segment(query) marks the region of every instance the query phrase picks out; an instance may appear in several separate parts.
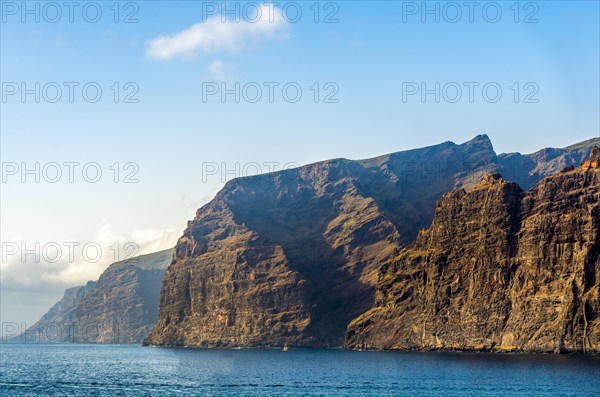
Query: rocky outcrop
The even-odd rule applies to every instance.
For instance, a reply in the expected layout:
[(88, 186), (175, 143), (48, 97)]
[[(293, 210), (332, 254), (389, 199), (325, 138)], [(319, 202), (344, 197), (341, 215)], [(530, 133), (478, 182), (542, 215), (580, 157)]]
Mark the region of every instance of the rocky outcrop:
[[(398, 249), (412, 242), (420, 229), (428, 226), (433, 218), (436, 202), (444, 193), (457, 188), (472, 188), (486, 174), (512, 165), (500, 162), (487, 136), (482, 135), (462, 145), (447, 142), (439, 145), (358, 161), (336, 159), (275, 173), (237, 179), (228, 182), (212, 201), (199, 209), (177, 243), (174, 259), (165, 276), (161, 292), (158, 321), (144, 343), (149, 345), (212, 347), (248, 346), (342, 346), (347, 324), (354, 318), (372, 307), (380, 264), (396, 256)], [(542, 170), (531, 178), (544, 177)]]
[(157, 318), (160, 286), (166, 270), (172, 259), (173, 249), (132, 258), (125, 261), (114, 263), (103, 272), (98, 281), (90, 281), (84, 286), (67, 289), (63, 298), (56, 304), (34, 325), (12, 340), (26, 342), (80, 342), (103, 343), (139, 343), (147, 335)]
[(498, 166), (496, 171), (502, 174), (505, 179), (518, 183), (524, 190), (528, 190), (544, 177), (556, 174), (566, 168), (579, 165), (590, 156), (590, 148), (594, 146), (600, 146), (600, 138), (594, 138), (563, 148), (545, 148), (534, 153), (525, 155), (517, 153), (502, 154), (498, 155)]
[(566, 169), (552, 177), (545, 178), (525, 193), (517, 184), (503, 180), (499, 174), (490, 175), (468, 192), (463, 189), (447, 193), (437, 206), (434, 220), (429, 228), (420, 232), (414, 244), (403, 250), (398, 257), (382, 266), (378, 281), (375, 307), (351, 322), (347, 331), (345, 347), (356, 349), (438, 349), (600, 353), (600, 149), (594, 148), (589, 159), (577, 168)]

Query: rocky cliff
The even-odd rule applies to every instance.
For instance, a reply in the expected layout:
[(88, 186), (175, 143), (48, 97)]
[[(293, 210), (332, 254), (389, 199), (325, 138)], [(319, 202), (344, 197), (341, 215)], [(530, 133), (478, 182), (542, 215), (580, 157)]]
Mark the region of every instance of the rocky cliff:
[(518, 153), (502, 154), (498, 155), (498, 166), (495, 170), (502, 174), (503, 178), (510, 181), (518, 183), (521, 188), (528, 190), (544, 177), (556, 174), (568, 166), (579, 165), (590, 156), (590, 149), (595, 145), (600, 147), (600, 138), (594, 138), (563, 148), (545, 148), (534, 153), (525, 155)]
[(11, 339), (11, 341), (34, 342), (43, 341), (41, 342), (55, 341), (66, 342), (74, 339), (72, 324), (75, 324), (77, 307), (89, 292), (95, 288), (97, 282), (89, 281), (85, 286), (81, 286), (70, 288), (65, 291), (64, 295), (48, 312), (43, 315), (37, 323), (30, 327), (23, 333)]
[(414, 243), (381, 268), (377, 288), (375, 307), (350, 323), (346, 337), (345, 347), (363, 349), (440, 349), (557, 352), (600, 352), (600, 149), (594, 148), (589, 159), (578, 168), (568, 167), (554, 176), (543, 179), (526, 193), (516, 184), (502, 179), (499, 174), (489, 175), (468, 192), (462, 189), (447, 193), (437, 205), (434, 221), (429, 228), (420, 232)]
[(539, 180), (550, 166), (532, 174), (527, 156), (513, 155), (511, 162), (497, 156), (487, 136), (482, 135), (461, 145), (449, 142), (426, 148), (401, 152), (362, 161), (336, 159), (275, 173), (236, 179), (228, 182), (212, 201), (199, 209), (177, 243), (174, 259), (165, 276), (161, 292), (158, 321), (144, 343), (150, 345), (211, 347), (226, 346), (341, 346), (348, 322), (373, 306), (378, 272), (381, 264), (396, 256), (398, 249), (412, 242), (420, 229), (430, 224), (435, 210), (435, 203), (444, 193), (457, 188), (472, 188), (483, 175), (504, 168), (529, 167), (515, 173)]
[(34, 325), (23, 334), (13, 339), (14, 341), (33, 342), (81, 342), (104, 343), (127, 343), (140, 342), (147, 335), (157, 318), (160, 286), (166, 270), (172, 259), (173, 249), (132, 258), (125, 261), (114, 263), (103, 272), (98, 281), (90, 281), (84, 286), (67, 289), (63, 298), (56, 304)]

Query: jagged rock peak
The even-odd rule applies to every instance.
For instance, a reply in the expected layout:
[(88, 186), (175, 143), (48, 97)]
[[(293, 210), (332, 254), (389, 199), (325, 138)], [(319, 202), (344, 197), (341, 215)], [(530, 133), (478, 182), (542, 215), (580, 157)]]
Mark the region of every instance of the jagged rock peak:
[(463, 143), (461, 146), (468, 148), (468, 149), (476, 151), (489, 152), (495, 153), (492, 143), (488, 135), (484, 134), (479, 134), (472, 139)]
[(490, 139), (486, 134), (481, 134), (468, 141), (460, 145), (465, 150), (464, 154), (467, 161), (477, 167), (482, 167), (497, 162), (497, 155)]
[(484, 175), (484, 176), (481, 181), (475, 188), (476, 189), (486, 188), (492, 185), (499, 183), (505, 183), (508, 181), (505, 181), (500, 173), (491, 173)]
[(593, 146), (591, 150), (590, 157), (584, 162), (583, 162), (581, 166), (584, 171), (591, 169), (595, 169), (600, 168), (600, 148), (597, 146)]
[(471, 140), (464, 143), (466, 145), (479, 145), (493, 147), (492, 143), (490, 139), (487, 134), (479, 134), (472, 139)]

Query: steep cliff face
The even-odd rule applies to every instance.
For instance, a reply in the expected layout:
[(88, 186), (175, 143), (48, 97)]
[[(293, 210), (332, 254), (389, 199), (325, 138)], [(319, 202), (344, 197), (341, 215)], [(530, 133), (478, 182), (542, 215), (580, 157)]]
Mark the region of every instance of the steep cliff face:
[(435, 203), (446, 192), (456, 188), (474, 186), (483, 174), (495, 171), (501, 166), (487, 136), (480, 136), (460, 146), (449, 142), (427, 148), (401, 152), (362, 161), (339, 159), (314, 164), (291, 170), (230, 181), (211, 202), (199, 209), (177, 243), (173, 264), (169, 267), (162, 286), (158, 321), (144, 344), (209, 347), (222, 346), (341, 346), (348, 322), (373, 306), (375, 285), (380, 264), (395, 256), (398, 249), (413, 241), (419, 229), (429, 225), (434, 215)]
[(599, 293), (600, 271), (600, 149), (595, 147), (589, 160), (581, 166), (544, 179), (527, 192), (523, 192), (518, 185), (503, 180), (498, 174), (490, 175), (470, 191), (460, 190), (446, 194), (437, 206), (434, 220), (430, 228), (420, 232), (414, 244), (402, 251), (396, 259), (385, 264), (380, 271), (374, 308), (352, 321), (348, 328), (345, 345), (349, 348), (374, 349), (409, 349), (513, 350), (543, 352), (600, 352), (600, 298)]
[(94, 281), (89, 281), (85, 286), (81, 286), (70, 288), (65, 291), (64, 295), (48, 312), (43, 315), (37, 323), (27, 329), (24, 333), (10, 339), (11, 341), (34, 342), (46, 342), (50, 341), (65, 342), (73, 340), (74, 337), (72, 324), (76, 324), (76, 311), (78, 306), (85, 297), (95, 288), (96, 284)]
[(175, 261), (168, 271), (163, 284), (158, 324), (146, 341), (151, 344), (207, 346), (267, 346), (300, 345), (331, 346), (340, 344), (344, 326), (359, 310), (367, 308), (362, 299), (371, 295), (377, 262), (389, 257), (401, 240), (400, 233), (373, 198), (362, 194), (357, 174), (368, 172), (358, 164), (340, 159), (278, 174), (233, 181), (222, 190), (213, 201), (199, 211), (177, 244)]
[(599, 293), (600, 275), (600, 149), (595, 148), (590, 158), (580, 167), (544, 180), (533, 188), (524, 198), (521, 209), (523, 219), (520, 225), (518, 251), (515, 257), (516, 270), (511, 291), (516, 297), (500, 343), (508, 348), (517, 347), (526, 350), (600, 352), (600, 297)]
[(13, 340), (28, 342), (81, 342), (104, 343), (127, 343), (140, 342), (147, 335), (157, 318), (160, 286), (166, 270), (172, 259), (173, 249), (137, 257), (113, 264), (107, 268), (96, 282), (90, 281), (85, 286), (67, 289), (64, 297), (54, 306), (33, 326)]

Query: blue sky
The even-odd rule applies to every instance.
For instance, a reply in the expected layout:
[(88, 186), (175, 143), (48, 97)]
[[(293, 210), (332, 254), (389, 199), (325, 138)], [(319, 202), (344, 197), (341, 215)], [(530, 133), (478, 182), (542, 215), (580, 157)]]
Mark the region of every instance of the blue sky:
[[(76, 87), (73, 104), (67, 100), (66, 87), (59, 102), (34, 101), (34, 96), (6, 95), (1, 104), (1, 154), (3, 163), (99, 163), (104, 175), (97, 184), (76, 177), (74, 182), (38, 183), (10, 175), (2, 185), (2, 241), (28, 244), (73, 241), (95, 241), (104, 246), (135, 240), (142, 253), (172, 246), (197, 208), (209, 200), (224, 182), (219, 175), (202, 176), (207, 163), (232, 170), (239, 162), (241, 176), (245, 165), (275, 163), (274, 169), (336, 157), (361, 158), (448, 141), (463, 142), (482, 132), (490, 135), (497, 152), (531, 152), (546, 146), (560, 147), (599, 135), (599, 3), (595, 1), (544, 2), (479, 2), (469, 22), (469, 9), (457, 1), (462, 16), (452, 24), (456, 9), (448, 2), (428, 2), (428, 7), (440, 7), (439, 23), (433, 14), (422, 15), (423, 2), (318, 2), (319, 15), (315, 23), (314, 2), (279, 2), (272, 21), (249, 22), (253, 15), (240, 15), (240, 21), (221, 20), (221, 13), (209, 14), (216, 2), (166, 1), (121, 2), (117, 23), (111, 2), (98, 2), (103, 14), (96, 23), (87, 22), (80, 11), (88, 2), (78, 3), (72, 24), (64, 7), (57, 23), (48, 22), (55, 14), (41, 2), (39, 23), (29, 14), (22, 20), (21, 2), (2, 2), (0, 73), (4, 92), (23, 83), (31, 90), (36, 84), (93, 83), (102, 89), (102, 97), (96, 104), (85, 101)], [(96, 277), (112, 260), (107, 254), (96, 263), (81, 261), (51, 263), (9, 260), (2, 262), (2, 321), (33, 322), (62, 294), (63, 289)], [(253, 83), (263, 87), (263, 96), (256, 104), (213, 95), (203, 101), (203, 82), (232, 88), (237, 81), (251, 96)], [(302, 88), (302, 96), (297, 103), (287, 103), (280, 88), (289, 83)], [(440, 102), (434, 96), (406, 95), (408, 87), (433, 89), (440, 84)], [(122, 183), (128, 163), (135, 163), (137, 183)], [(268, 102), (264, 82), (278, 83), (273, 103)], [(123, 103), (124, 96), (136, 89), (137, 103)], [(119, 182), (115, 184), (110, 166), (119, 162)], [(230, 9), (242, 11), (249, 3), (228, 2)], [(325, 96), (334, 91), (337, 103), (324, 103)], [(133, 11), (137, 23), (124, 23), (123, 18)], [(503, 91), (497, 102), (491, 101), (495, 87)], [(469, 101), (467, 83), (474, 84), (473, 102)], [(456, 85), (462, 88), (462, 97), (454, 103)], [(484, 97), (482, 86), (491, 85), (491, 96)], [(296, 8), (302, 9), (302, 18), (293, 22)], [(494, 4), (498, 5), (502, 15), (496, 19)], [(114, 102), (114, 91), (120, 92), (118, 104)]]

